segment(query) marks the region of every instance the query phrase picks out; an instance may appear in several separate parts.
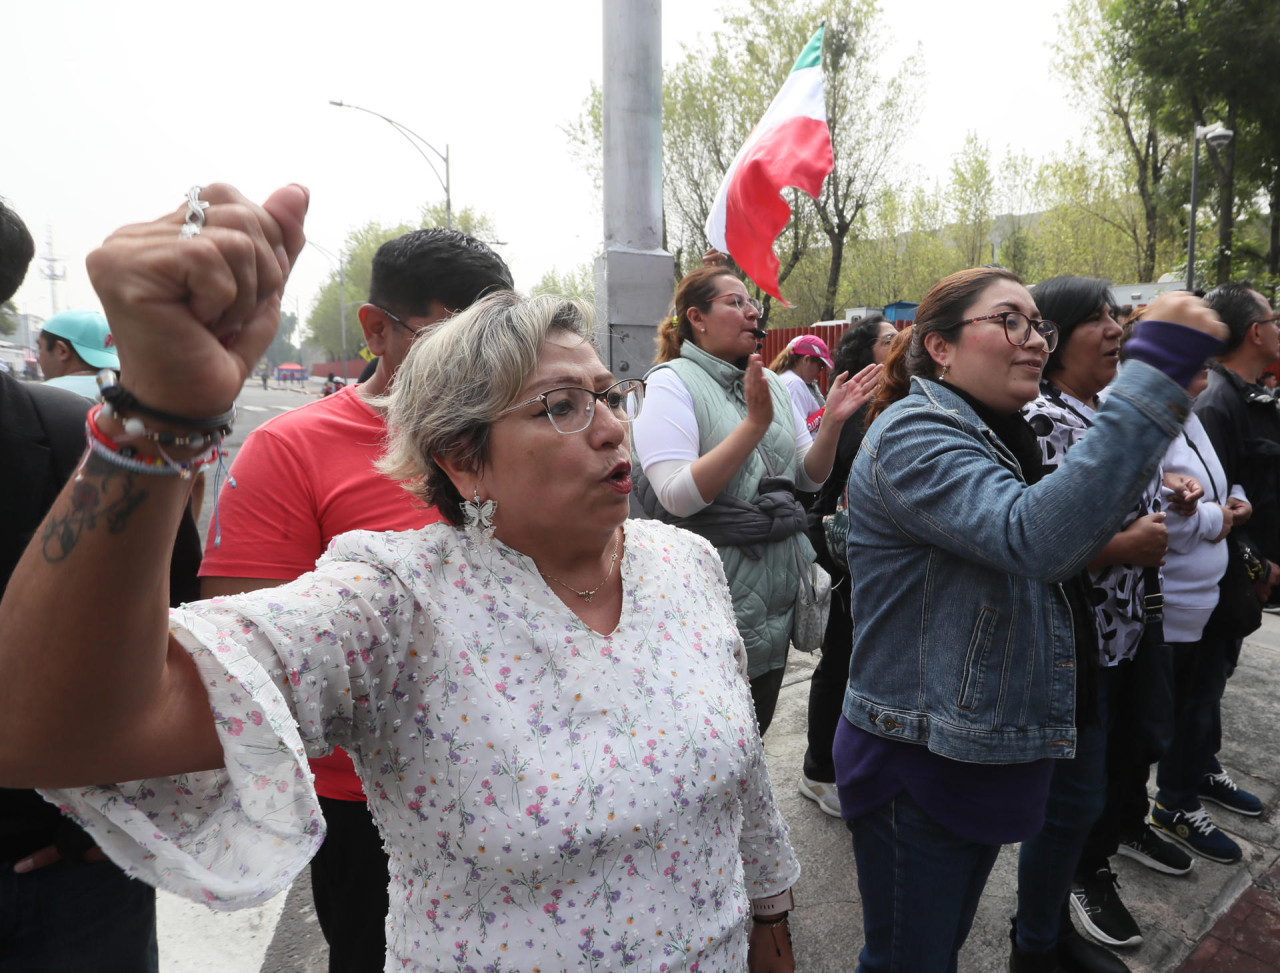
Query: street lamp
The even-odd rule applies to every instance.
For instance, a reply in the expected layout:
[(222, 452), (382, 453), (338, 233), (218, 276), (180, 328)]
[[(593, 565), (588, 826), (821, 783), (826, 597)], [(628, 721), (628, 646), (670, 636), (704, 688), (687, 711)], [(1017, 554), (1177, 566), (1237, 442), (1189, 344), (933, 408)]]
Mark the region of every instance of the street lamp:
[[(452, 230), (452, 212), (451, 199), (449, 145), (445, 145), (443, 154), (423, 138), (399, 122), (375, 111), (338, 100), (330, 100), (330, 104), (337, 107), (346, 107), (376, 116), (389, 124), (404, 137), (425, 160), (445, 191), (446, 227)], [(442, 177), (430, 157), (423, 151), (423, 147), (427, 148), (444, 162), (444, 176)]]
[(1194, 264), (1195, 252), (1196, 218), (1198, 201), (1197, 194), (1199, 145), (1202, 138), (1216, 149), (1226, 145), (1233, 137), (1233, 131), (1226, 128), (1219, 122), (1208, 126), (1195, 125), (1193, 139), (1193, 166), (1191, 180), (1188, 249), (1187, 290), (1193, 292), (1195, 272)]
[(343, 362), (342, 367), (342, 375), (345, 386), (348, 376), (348, 364), (346, 314), (347, 303), (345, 297), (345, 274), (344, 269), (345, 257), (340, 253), (336, 255), (310, 240), (305, 243), (336, 263), (338, 268), (340, 288), (340, 324)]

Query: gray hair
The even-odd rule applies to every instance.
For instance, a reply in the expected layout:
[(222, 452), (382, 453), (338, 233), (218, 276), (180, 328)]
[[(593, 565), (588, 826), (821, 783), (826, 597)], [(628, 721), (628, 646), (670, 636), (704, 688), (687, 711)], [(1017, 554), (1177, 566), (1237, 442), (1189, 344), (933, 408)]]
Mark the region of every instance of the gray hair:
[(594, 313), (589, 303), (546, 295), (524, 298), (512, 291), (501, 291), (483, 299), (415, 341), (388, 391), (372, 403), (387, 410), (389, 433), (386, 454), (376, 462), (377, 468), (427, 504), (436, 506), (445, 520), (457, 527), (463, 523), (462, 497), (436, 458), (446, 456), (472, 471), (482, 470), (488, 458), (490, 427), (503, 411), (515, 403), (529, 374), (537, 367), (544, 344), (552, 332), (564, 332), (590, 341), (594, 330)]

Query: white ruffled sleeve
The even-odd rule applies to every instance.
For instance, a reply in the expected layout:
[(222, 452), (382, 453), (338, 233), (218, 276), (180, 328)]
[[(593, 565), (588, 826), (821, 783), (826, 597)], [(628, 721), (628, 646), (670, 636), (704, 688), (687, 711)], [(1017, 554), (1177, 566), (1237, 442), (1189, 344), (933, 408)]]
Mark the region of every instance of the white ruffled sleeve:
[(284, 890), (323, 842), (324, 826), (306, 759), (352, 743), (353, 729), (376, 721), (378, 692), (393, 692), (400, 654), (416, 638), (430, 639), (430, 629), (409, 592), (390, 570), (330, 553), (313, 572), (285, 586), (194, 604), (171, 612), (171, 633), (193, 658), (204, 681), (226, 760), (224, 769), (110, 785), (42, 791), (45, 797), (83, 826), (111, 859), (133, 876), (178, 895), (227, 911), (253, 905)]

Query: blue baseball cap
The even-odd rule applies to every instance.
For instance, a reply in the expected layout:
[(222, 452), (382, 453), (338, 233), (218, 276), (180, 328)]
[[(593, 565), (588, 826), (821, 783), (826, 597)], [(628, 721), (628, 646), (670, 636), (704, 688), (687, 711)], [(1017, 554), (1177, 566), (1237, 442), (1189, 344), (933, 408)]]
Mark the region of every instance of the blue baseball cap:
[(118, 369), (120, 365), (107, 319), (98, 311), (72, 310), (56, 314), (45, 322), (42, 327), (43, 332), (66, 340), (85, 363), (94, 368), (107, 368)]

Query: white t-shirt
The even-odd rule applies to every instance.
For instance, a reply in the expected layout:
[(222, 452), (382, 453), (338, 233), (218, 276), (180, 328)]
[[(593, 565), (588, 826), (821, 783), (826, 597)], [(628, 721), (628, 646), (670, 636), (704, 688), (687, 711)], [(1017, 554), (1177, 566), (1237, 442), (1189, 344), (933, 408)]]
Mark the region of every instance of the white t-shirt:
[(823, 407), (823, 403), (814, 394), (811, 388), (798, 373), (791, 369), (787, 369), (781, 373), (779, 377), (791, 396), (792, 404), (798, 421), (808, 429), (808, 417)]
[[(690, 467), (700, 456), (700, 438), (692, 396), (673, 368), (661, 368), (647, 376), (644, 409), (631, 428), (636, 454), (664, 509), (678, 517), (688, 517), (709, 505), (710, 501), (701, 497), (694, 482)], [(806, 475), (803, 460), (813, 443), (803, 418), (796, 416), (793, 409), (797, 458), (797, 488), (806, 491), (815, 491), (821, 487)]]

